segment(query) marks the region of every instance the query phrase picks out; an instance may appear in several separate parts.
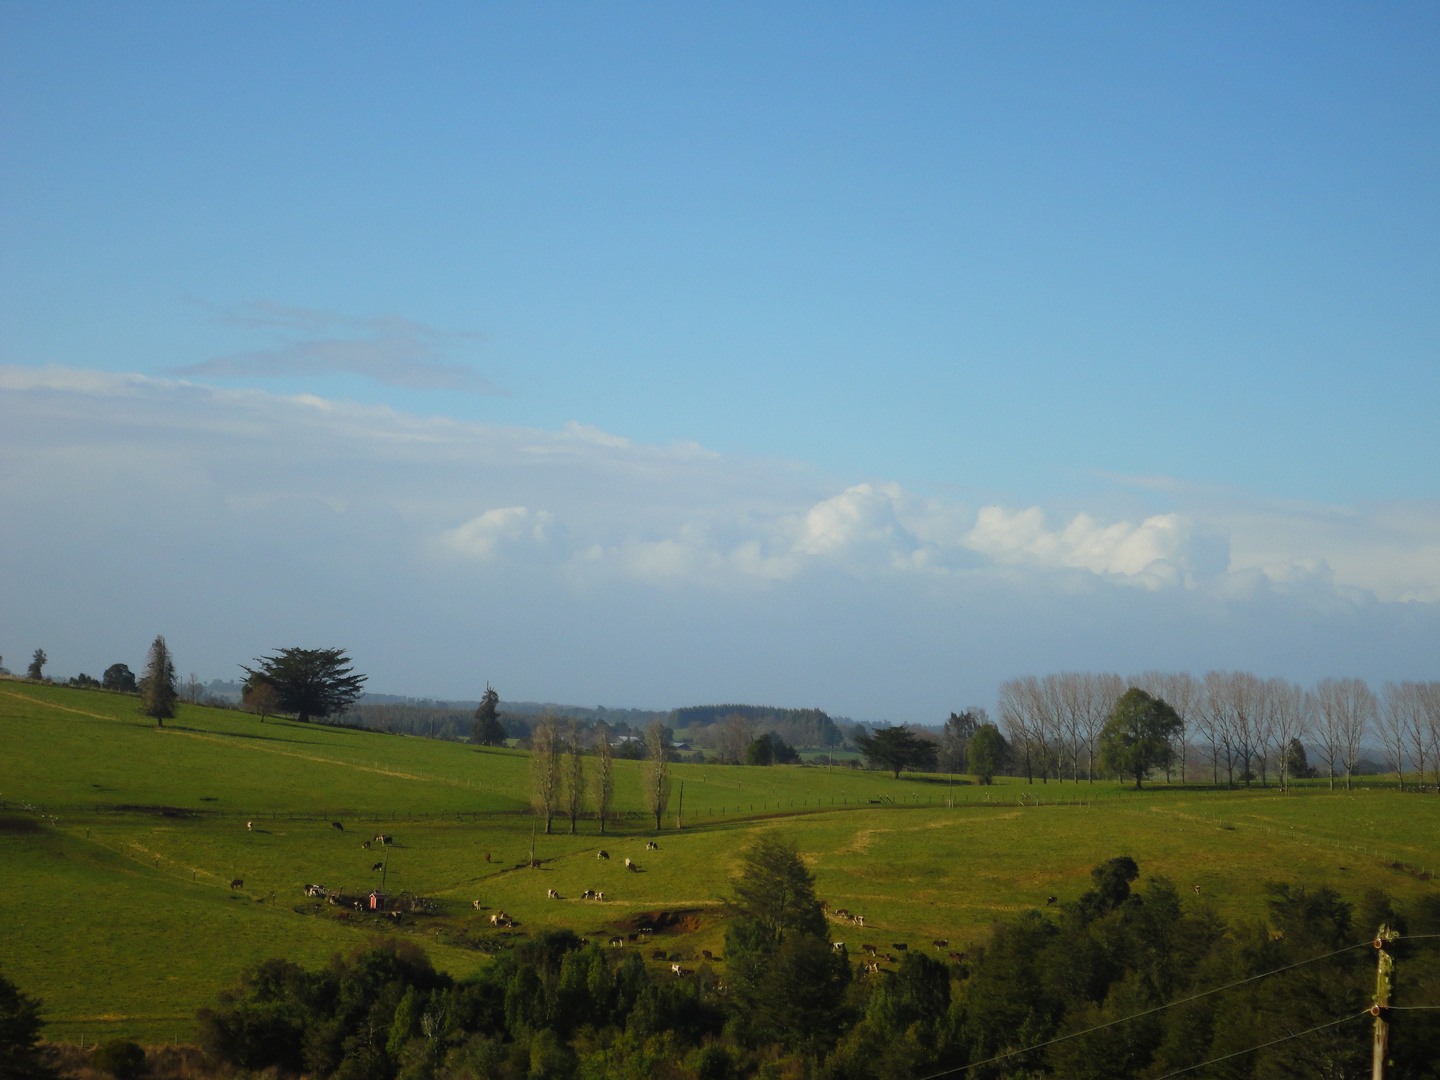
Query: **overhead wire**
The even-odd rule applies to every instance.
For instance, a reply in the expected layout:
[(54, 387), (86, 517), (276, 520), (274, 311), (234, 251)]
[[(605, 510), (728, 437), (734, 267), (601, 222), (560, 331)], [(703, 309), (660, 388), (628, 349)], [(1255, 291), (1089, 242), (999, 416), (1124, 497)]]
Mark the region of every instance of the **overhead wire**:
[(1353, 1020), (1369, 1016), (1368, 1011), (1346, 1016), (1301, 1032), (1296, 1032), (1271, 1041), (1214, 1058), (1164, 1074), (1155, 1080), (1165, 1080), (1210, 1065), (1218, 1063), (1326, 1029)]
[[(1023, 1048), (1002, 1053), (981, 1061), (927, 1075), (918, 1080), (936, 1080), (1009, 1058), (1046, 1048), (1071, 1039), (1096, 1032), (1252, 982), (1359, 949), (1374, 946), (1374, 938), (1347, 947), (1255, 975), (1111, 1021)], [(1393, 940), (1400, 941), (1440, 938), (1440, 934), (1406, 935)]]

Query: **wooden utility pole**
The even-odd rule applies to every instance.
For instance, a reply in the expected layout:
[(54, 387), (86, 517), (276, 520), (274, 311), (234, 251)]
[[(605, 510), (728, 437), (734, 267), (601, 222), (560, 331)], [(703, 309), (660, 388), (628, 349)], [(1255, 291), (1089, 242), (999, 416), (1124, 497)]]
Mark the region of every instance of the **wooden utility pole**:
[(1385, 1015), (1393, 985), (1394, 959), (1386, 950), (1386, 945), (1401, 935), (1382, 923), (1373, 942), (1377, 955), (1377, 979), (1374, 1003), (1369, 1011), (1374, 1017), (1374, 1027), (1372, 1053), (1372, 1080), (1384, 1080), (1385, 1062), (1388, 1049), (1388, 1024)]

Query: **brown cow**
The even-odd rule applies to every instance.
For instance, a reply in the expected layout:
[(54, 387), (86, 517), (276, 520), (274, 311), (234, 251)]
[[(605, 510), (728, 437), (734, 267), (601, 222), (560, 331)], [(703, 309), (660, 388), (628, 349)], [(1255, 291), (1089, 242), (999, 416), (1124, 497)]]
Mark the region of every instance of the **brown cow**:
[(232, 890), (235, 890), (243, 887), (244, 883), (243, 879), (237, 878), (230, 881), (229, 886)]

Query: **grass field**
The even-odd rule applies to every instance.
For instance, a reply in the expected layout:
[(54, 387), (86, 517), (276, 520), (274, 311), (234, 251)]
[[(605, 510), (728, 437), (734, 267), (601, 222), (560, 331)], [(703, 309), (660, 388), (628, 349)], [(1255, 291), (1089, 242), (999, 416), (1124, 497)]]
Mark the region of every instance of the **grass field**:
[[(961, 949), (997, 918), (1083, 892), (1091, 866), (1121, 853), (1133, 856), (1145, 875), (1165, 874), (1184, 890), (1187, 903), (1211, 904), (1225, 916), (1262, 917), (1266, 881), (1332, 885), (1351, 897), (1376, 886), (1404, 901), (1437, 887), (1430, 876), (1440, 865), (1440, 797), (1396, 792), (1392, 783), (1345, 793), (1314, 785), (1282, 797), (1273, 788), (1231, 792), (1162, 784), (1138, 793), (1113, 783), (1028, 785), (1011, 779), (983, 788), (964, 782), (816, 767), (674, 766), (675, 795), (659, 836), (639, 814), (639, 763), (617, 761), (617, 809), (631, 813), (602, 838), (593, 819), (533, 840), (541, 868), (529, 868), (535, 818), (526, 811), (528, 758), (519, 752), (255, 718), (241, 713), (187, 706), (161, 730), (139, 715), (133, 697), (0, 680), (0, 898), (9, 917), (0, 946), (0, 969), (46, 1001), (50, 1037), (75, 1041), (122, 1035), (152, 1043), (190, 1037), (192, 1015), (249, 964), (273, 954), (313, 964), (381, 933), (423, 941), (438, 967), (461, 976), (521, 934), (561, 927), (605, 937), (657, 925), (644, 953), (721, 954), (724, 926), (719, 904), (741, 850), (763, 831), (780, 831), (800, 846), (829, 905), (866, 915), (866, 928), (835, 924), (835, 940)], [(356, 893), (380, 885), (382, 860), (387, 889), (436, 899), (439, 913), (405, 918), (400, 925), (304, 899), (300, 887), (310, 881)], [(488, 916), (501, 908), (520, 922), (515, 931), (493, 930)], [(382, 831), (395, 837), (393, 847), (363, 851), (360, 842)], [(604, 903), (577, 899), (586, 888), (605, 891)], [(674, 828), (684, 782), (683, 830)], [(625, 872), (627, 855), (642, 872)]]

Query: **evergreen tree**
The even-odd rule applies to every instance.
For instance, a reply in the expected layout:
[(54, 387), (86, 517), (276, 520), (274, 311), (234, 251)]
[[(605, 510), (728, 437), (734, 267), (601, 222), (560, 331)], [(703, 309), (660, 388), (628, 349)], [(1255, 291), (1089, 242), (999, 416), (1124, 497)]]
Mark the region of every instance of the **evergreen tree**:
[(341, 648), (319, 649), (286, 648), (277, 651), (276, 656), (257, 658), (258, 669), (242, 666), (249, 684), (262, 680), (273, 686), (278, 693), (280, 710), (294, 714), (303, 722), (341, 712), (361, 696), (367, 676), (353, 673), (350, 659)]
[(892, 771), (897, 780), (901, 770), (926, 770), (934, 768), (937, 754), (937, 745), (918, 736), (903, 725), (878, 727), (871, 733), (857, 732), (854, 738), (870, 766)]
[(498, 694), (487, 681), (487, 687), (474, 715), (472, 741), (482, 746), (504, 746), (506, 742), (506, 733), (499, 720), (498, 706), (499, 702)]
[(107, 668), (102, 677), (102, 685), (105, 689), (118, 691), (133, 692), (137, 690), (136, 678), (128, 665), (121, 663), (116, 663)]
[(0, 974), (0, 1076), (8, 1080), (55, 1080), (56, 1073), (43, 1063), (39, 1055), (39, 1033), (45, 1022), (39, 1016), (40, 1002), (21, 992), (16, 985)]
[(27, 669), (27, 677), (33, 680), (38, 681), (43, 678), (43, 667), (48, 662), (48, 658), (43, 649), (37, 648), (34, 652), (30, 663)]
[(143, 714), (156, 719), (158, 726), (163, 726), (163, 720), (174, 716), (178, 696), (175, 667), (163, 635), (157, 635), (149, 650), (146, 666), (139, 684), (141, 696), (141, 710)]

